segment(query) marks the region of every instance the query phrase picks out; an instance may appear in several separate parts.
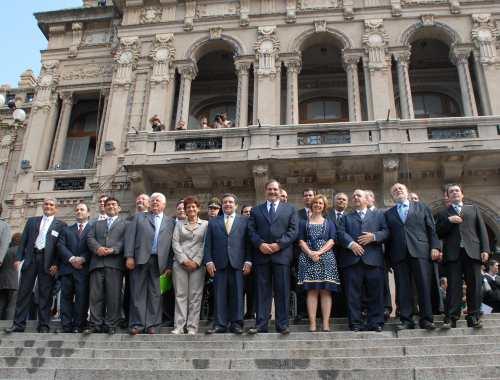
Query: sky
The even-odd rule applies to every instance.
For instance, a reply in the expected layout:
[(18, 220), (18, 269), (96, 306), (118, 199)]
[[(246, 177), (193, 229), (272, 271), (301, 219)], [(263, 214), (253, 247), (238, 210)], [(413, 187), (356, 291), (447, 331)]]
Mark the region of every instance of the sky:
[(44, 36), (38, 27), (36, 20), (33, 15), (35, 12), (55, 10), (78, 7), (82, 5), (83, 0), (0, 0), (0, 36), (2, 36), (2, 40), (0, 44), (0, 84), (8, 84), (12, 87), (17, 87), (20, 74), (30, 67), (38, 77), (40, 68), (40, 51), (46, 48), (47, 42)]

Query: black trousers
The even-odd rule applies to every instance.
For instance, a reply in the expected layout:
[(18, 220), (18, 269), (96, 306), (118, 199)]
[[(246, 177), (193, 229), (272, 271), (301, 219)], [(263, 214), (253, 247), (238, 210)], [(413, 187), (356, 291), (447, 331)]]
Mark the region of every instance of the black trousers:
[(121, 314), (121, 290), (123, 282), (123, 272), (118, 269), (106, 267), (104, 268), (98, 268), (91, 271), (89, 283), (90, 291), (89, 301), (90, 305), (90, 325), (98, 328), (107, 327), (117, 327)]
[(431, 297), (431, 277), (432, 265), (430, 259), (420, 259), (411, 257), (408, 253), (406, 258), (402, 261), (394, 265), (394, 270), (398, 303), (399, 307), (401, 322), (413, 324), (412, 316), (413, 312), (414, 288), (412, 282), (414, 279), (416, 287), (418, 295), (418, 301), (420, 317), (420, 324), (425, 320), (431, 322), (433, 321)]
[(462, 248), (459, 257), (457, 261), (449, 262), (445, 262), (445, 270), (447, 274), (448, 284), (445, 309), (446, 316), (455, 319), (459, 319), (461, 312), (461, 308), (463, 296), (463, 280), (465, 280), (466, 288), (466, 296), (468, 317), (480, 318), (481, 294), (482, 281), (481, 268), (481, 262), (478, 260), (471, 259)]
[(255, 277), (252, 270), (252, 273), (248, 274), (249, 275), (244, 276), (244, 293), (246, 297), (246, 309), (245, 318), (251, 319), (255, 318)]
[(54, 277), (50, 275), (45, 271), (44, 264), (44, 254), (35, 254), (31, 263), (27, 267), (23, 264), (21, 272), (21, 276), (16, 303), (16, 308), (14, 320), (14, 325), (21, 329), (25, 328), (32, 301), (32, 294), (35, 282), (38, 278), (38, 328), (49, 328), (51, 319), (50, 312), (52, 301), (52, 290), (54, 283)]
[(14, 319), (17, 294), (17, 289), (0, 289), (0, 320), (10, 320)]
[(64, 331), (70, 331), (76, 328), (83, 329), (86, 327), (87, 321), (89, 297), (88, 278), (89, 277), (88, 272), (80, 270), (76, 270), (71, 273), (60, 276), (61, 286), (61, 323)]
[(149, 261), (143, 265), (137, 265), (135, 269), (130, 272), (130, 293), (131, 291), (130, 303), (129, 326), (141, 329), (145, 328), (156, 327), (161, 324), (161, 313), (162, 315), (161, 301), (160, 282), (159, 278), (160, 274), (158, 264), (158, 259), (156, 255), (151, 255)]

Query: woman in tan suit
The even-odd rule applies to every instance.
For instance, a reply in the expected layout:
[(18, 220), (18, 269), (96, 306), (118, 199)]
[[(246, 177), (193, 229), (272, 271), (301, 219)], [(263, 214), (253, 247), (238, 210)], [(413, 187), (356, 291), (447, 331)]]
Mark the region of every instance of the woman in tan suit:
[(173, 272), (173, 284), (175, 292), (175, 314), (174, 318), (175, 324), (172, 334), (182, 334), (186, 325), (188, 334), (192, 335), (196, 334), (198, 328), (205, 275), (205, 268), (202, 264), (205, 234), (207, 229), (208, 222), (199, 218), (200, 203), (197, 198), (189, 196), (184, 199), (184, 206), (186, 214), (186, 219), (177, 223), (173, 235), (172, 245), (174, 253)]

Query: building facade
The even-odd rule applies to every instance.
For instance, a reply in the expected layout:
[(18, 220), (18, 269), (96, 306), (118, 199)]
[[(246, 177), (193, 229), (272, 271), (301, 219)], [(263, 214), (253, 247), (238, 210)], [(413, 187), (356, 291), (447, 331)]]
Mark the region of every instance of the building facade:
[[(6, 215), (15, 228), (21, 228), (26, 218), (40, 211), (43, 196), (56, 196), (63, 217), (70, 217), (74, 203), (82, 199), (93, 205), (100, 193), (111, 193), (123, 200), (124, 211), (132, 210), (136, 193), (162, 191), (167, 195), (169, 211), (173, 211), (175, 201), (190, 193), (205, 200), (228, 189), (240, 196), (242, 203), (254, 204), (263, 198), (263, 185), (268, 178), (278, 178), (289, 193), (289, 201), (300, 204), (303, 187), (314, 187), (331, 198), (335, 192), (361, 187), (375, 190), (380, 207), (390, 205), (389, 188), (396, 181), (404, 182), (435, 210), (442, 205), (444, 183), (457, 180), (464, 185), (466, 198), (482, 208), (492, 241), (500, 239), (500, 84), (499, 34), (500, 4), (494, 0), (215, 0), (184, 1), (160, 0), (108, 0), (105, 6), (98, 6), (97, 1), (85, 0), (80, 8), (34, 14), (49, 43), (41, 55), (43, 69), (32, 85), (34, 97), (26, 129), (4, 123), (2, 149), (14, 129), (19, 133), (2, 168), (7, 184), (2, 187), (2, 198), (7, 204)], [(210, 123), (223, 112), (232, 120), (232, 128), (202, 130), (199, 123), (204, 116)], [(148, 120), (156, 114), (165, 125), (166, 131), (154, 132)], [(187, 125), (187, 130), (175, 130), (180, 123)]]

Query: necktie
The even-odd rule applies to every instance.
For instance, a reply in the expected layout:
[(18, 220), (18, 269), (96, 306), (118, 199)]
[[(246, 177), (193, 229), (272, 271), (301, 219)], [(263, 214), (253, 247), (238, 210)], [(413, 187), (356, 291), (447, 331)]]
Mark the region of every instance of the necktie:
[(233, 221), (233, 217), (232, 215), (228, 215), (226, 218), (225, 228), (228, 235), (229, 235), (232, 227)]
[(158, 246), (158, 241), (160, 225), (160, 215), (155, 215), (154, 223), (155, 225), (155, 233), (152, 246), (152, 252), (153, 254), (157, 254)]
[(337, 213), (336, 216), (336, 222), (339, 222), (341, 220), (342, 216), (342, 215), (341, 213)]
[(273, 220), (275, 215), (275, 207), (274, 203), (270, 203), (269, 210), (269, 214), (270, 220)]
[(110, 216), (107, 220), (107, 229), (109, 230), (113, 222), (113, 218), (111, 217)]
[(365, 212), (364, 210), (360, 210), (359, 212), (358, 210), (359, 217), (360, 215), (361, 220), (363, 220), (365, 216)]
[(462, 208), (460, 204), (455, 204), (457, 205), (454, 205), (455, 210), (458, 215), (462, 214), (461, 213), (461, 210)]
[(46, 217), (42, 217), (41, 223), (40, 224), (39, 233), (35, 242), (35, 247), (36, 245), (37, 249), (43, 249), (45, 245), (44, 236), (45, 224), (46, 224), (48, 220)]
[(406, 222), (407, 215), (408, 211), (408, 205), (402, 203), (398, 205), (398, 213), (400, 217), (404, 224), (405, 221)]
[(83, 225), (84, 224), (80, 223), (78, 229), (78, 233), (79, 237), (81, 237), (83, 232)]

